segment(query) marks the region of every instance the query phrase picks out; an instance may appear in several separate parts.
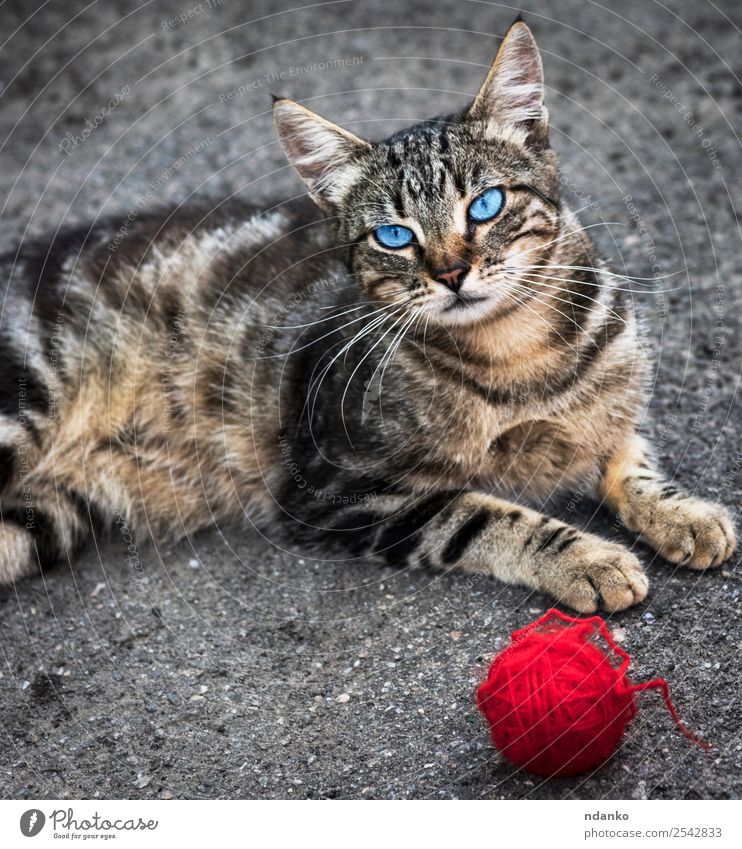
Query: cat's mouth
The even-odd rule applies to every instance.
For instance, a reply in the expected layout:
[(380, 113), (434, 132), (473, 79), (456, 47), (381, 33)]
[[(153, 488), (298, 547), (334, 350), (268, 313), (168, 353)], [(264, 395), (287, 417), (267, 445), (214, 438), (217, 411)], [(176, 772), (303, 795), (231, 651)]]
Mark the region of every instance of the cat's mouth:
[(436, 318), (444, 324), (455, 325), (472, 324), (489, 317), (501, 307), (502, 297), (493, 287), (484, 287), (480, 286), (472, 289), (463, 288), (456, 292), (452, 291), (442, 292), (438, 286), (417, 304), (417, 309)]
[(489, 298), (484, 296), (475, 296), (459, 292), (454, 294), (452, 301), (443, 309), (443, 312), (449, 312), (466, 308), (489, 300)]

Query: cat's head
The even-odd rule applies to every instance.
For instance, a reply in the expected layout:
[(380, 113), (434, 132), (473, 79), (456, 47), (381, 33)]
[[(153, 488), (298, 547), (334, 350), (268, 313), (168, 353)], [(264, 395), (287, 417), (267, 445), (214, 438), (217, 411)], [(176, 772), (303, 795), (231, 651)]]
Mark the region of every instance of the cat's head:
[(368, 297), (375, 302), (400, 304), (400, 313), (413, 309), (447, 324), (469, 324), (502, 314), (522, 299), (527, 286), (517, 269), (539, 263), (557, 235), (560, 224), (556, 159), (548, 144), (548, 116), (543, 104), (544, 92), (542, 64), (533, 36), (522, 20), (511, 25), (476, 99), (463, 113), (422, 123), (380, 142), (369, 143), (290, 100), (277, 99), (274, 108), (277, 131), (288, 158), (307, 185), (314, 200), (336, 224), (339, 238), (347, 248), (351, 267)]

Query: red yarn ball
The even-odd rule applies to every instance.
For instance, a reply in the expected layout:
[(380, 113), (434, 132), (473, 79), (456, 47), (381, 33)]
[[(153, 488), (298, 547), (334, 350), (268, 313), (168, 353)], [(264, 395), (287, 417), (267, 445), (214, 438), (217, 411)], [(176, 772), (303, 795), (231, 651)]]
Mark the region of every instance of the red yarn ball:
[(666, 682), (662, 679), (632, 686), (625, 673), (631, 658), (615, 644), (602, 619), (595, 617), (583, 619), (567, 617), (556, 610), (550, 610), (536, 622), (513, 634), (511, 645), (493, 659), (487, 678), (477, 690), (477, 704), (488, 721), (494, 746), (515, 765), (543, 777), (565, 777), (595, 768), (605, 762), (617, 749), (627, 725), (636, 714), (636, 692), (652, 687), (660, 688), (673, 717), (683, 733), (699, 743), (682, 725), (670, 700)]

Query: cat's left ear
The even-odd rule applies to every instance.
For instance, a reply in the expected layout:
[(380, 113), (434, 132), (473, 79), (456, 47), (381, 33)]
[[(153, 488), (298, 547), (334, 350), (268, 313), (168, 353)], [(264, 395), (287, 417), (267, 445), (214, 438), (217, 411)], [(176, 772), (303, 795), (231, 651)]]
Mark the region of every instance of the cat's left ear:
[(276, 130), (286, 156), (306, 184), (313, 199), (325, 212), (333, 212), (341, 202), (345, 192), (359, 174), (358, 163), (360, 157), (372, 148), (370, 144), (297, 103), (287, 99), (275, 98), (273, 111)]
[(526, 143), (533, 147), (546, 146), (548, 142), (548, 114), (544, 104), (544, 78), (541, 58), (534, 38), (530, 30), (522, 20), (517, 20), (508, 30), (487, 76), (473, 103), (464, 116), (466, 121), (475, 121), (501, 127), (521, 127), (527, 131)]

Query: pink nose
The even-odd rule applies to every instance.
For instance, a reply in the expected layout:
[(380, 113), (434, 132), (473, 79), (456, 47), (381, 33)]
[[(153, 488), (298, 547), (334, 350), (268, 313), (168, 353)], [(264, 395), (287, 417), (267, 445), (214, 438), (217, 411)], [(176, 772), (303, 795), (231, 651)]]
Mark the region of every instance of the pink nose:
[(457, 293), (464, 281), (464, 278), (469, 267), (461, 263), (447, 269), (436, 272), (434, 276), (436, 281), (444, 285), (453, 291)]

